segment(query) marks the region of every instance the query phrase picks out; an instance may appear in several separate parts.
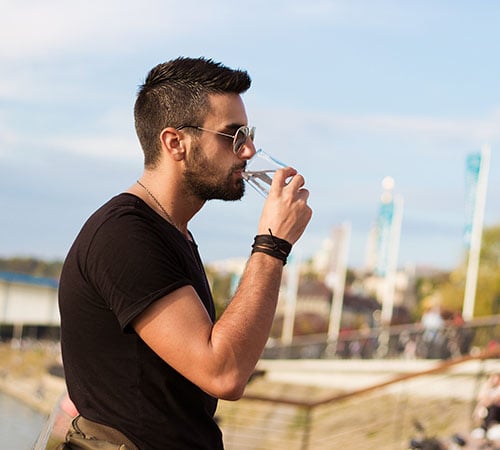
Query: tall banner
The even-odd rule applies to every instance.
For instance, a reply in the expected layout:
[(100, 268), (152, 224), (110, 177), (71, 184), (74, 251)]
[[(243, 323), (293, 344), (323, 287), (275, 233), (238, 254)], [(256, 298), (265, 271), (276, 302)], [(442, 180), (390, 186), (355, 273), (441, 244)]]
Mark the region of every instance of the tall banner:
[(291, 345), (293, 341), (297, 299), (300, 273), (300, 266), (299, 261), (294, 252), (289, 255), (286, 273), (286, 282), (285, 307), (281, 341), (283, 345)]
[(487, 145), (482, 147), (481, 153), (474, 153), (467, 156), (466, 163), (466, 179), (467, 187), (466, 210), (466, 219), (464, 237), (465, 245), (468, 250), (468, 259), (462, 315), (465, 320), (470, 320), (474, 317), (474, 312), (481, 244), (487, 188), (491, 148)]
[(383, 324), (390, 324), (392, 319), (393, 314), (397, 272), (397, 265), (399, 257), (399, 251), (403, 211), (403, 197), (398, 195), (393, 198), (393, 216), (390, 231), (389, 247), (388, 252), (387, 263), (384, 276), (384, 288), (382, 302), (381, 320)]
[(465, 205), (465, 215), (464, 236), (463, 236), (465, 247), (469, 250), (472, 232), (478, 185), (480, 171), (482, 158), (482, 154), (479, 152), (468, 154), (466, 158), (465, 183), (466, 194)]
[(374, 270), (377, 275), (382, 277), (386, 275), (388, 270), (390, 249), (391, 245), (391, 233), (394, 215), (394, 201), (391, 195), (383, 195), (380, 205), (375, 227), (375, 252), (376, 257)]
[(384, 287), (381, 301), (382, 301), (381, 321), (385, 324), (390, 324), (392, 318), (394, 301), (395, 287), (401, 228), (403, 207), (403, 200), (401, 196), (394, 196), (392, 192), (394, 187), (394, 179), (391, 177), (385, 177), (382, 182), (383, 191), (382, 195), (375, 227), (375, 258), (374, 273), (378, 276), (384, 279)]
[(346, 276), (348, 255), (350, 243), (351, 227), (351, 223), (347, 222), (332, 229), (332, 237), (333, 247), (331, 251), (325, 283), (333, 291), (332, 302), (330, 312), (328, 334), (328, 340), (333, 343), (332, 354), (335, 354), (340, 329)]

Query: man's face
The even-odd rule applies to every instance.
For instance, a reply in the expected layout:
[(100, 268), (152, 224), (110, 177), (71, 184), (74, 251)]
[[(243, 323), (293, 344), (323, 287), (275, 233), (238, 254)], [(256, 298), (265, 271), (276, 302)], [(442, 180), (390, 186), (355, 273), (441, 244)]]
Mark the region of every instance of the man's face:
[(245, 190), (245, 186), (240, 172), (244, 169), (246, 162), (242, 161), (227, 168), (224, 168), (222, 163), (216, 159), (212, 159), (207, 156), (199, 142), (195, 142), (187, 158), (184, 173), (184, 179), (191, 192), (197, 197), (204, 201), (213, 199), (228, 200), (238, 200), (243, 197)]
[[(255, 153), (255, 149), (249, 138), (245, 147), (238, 156), (232, 151), (232, 139), (225, 136), (203, 131), (198, 131), (198, 135), (186, 157), (184, 173), (184, 179), (189, 190), (196, 196), (204, 201), (213, 199), (228, 200), (240, 200), (244, 194), (245, 188), (242, 173), (246, 165), (246, 161)], [(202, 125), (203, 128), (233, 135), (240, 126), (247, 124), (246, 112), (240, 96), (235, 94), (226, 94), (222, 95), (211, 95), (210, 100), (211, 109)]]

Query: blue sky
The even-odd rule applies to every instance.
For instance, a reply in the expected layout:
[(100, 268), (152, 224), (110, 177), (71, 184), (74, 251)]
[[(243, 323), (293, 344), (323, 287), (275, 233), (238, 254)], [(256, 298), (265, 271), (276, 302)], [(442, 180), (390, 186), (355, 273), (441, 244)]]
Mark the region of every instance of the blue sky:
[[(244, 98), (251, 124), (257, 127), (256, 144), (278, 158), (298, 168), (305, 176), (315, 216), (297, 248), (303, 258), (315, 254), (336, 224), (347, 221), (352, 225), (349, 266), (362, 268), (369, 231), (377, 212), (382, 180), (388, 174), (396, 180), (395, 193), (405, 198), (399, 260), (400, 265), (413, 264), (452, 268), (459, 264), (464, 254), (462, 235), (465, 217), (465, 157), (487, 143), (492, 147), (485, 220), (486, 226), (500, 224), (500, 3), (495, 1), (358, 1), (354, 0), (256, 1), (237, 4), (232, 1), (129, 0), (73, 1), (3, 0), (0, 23), (0, 206), (2, 213), (0, 257), (27, 255), (48, 258), (63, 258), (87, 216), (110, 197), (129, 187), (142, 172), (142, 154), (134, 133), (132, 109), (137, 89), (152, 66), (178, 56), (206, 56), (249, 71), (254, 83)], [(190, 224), (206, 261), (249, 255), (263, 199), (250, 189), (243, 200), (236, 203), (210, 202)]]

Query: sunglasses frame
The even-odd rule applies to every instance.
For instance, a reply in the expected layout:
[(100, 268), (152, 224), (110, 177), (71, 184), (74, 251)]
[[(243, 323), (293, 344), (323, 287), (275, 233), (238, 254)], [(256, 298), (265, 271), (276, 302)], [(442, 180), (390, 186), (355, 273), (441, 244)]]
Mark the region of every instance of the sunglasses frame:
[[(181, 130), (184, 128), (193, 128), (198, 130), (207, 132), (223, 136), (229, 138), (233, 139), (233, 152), (237, 155), (240, 153), (241, 149), (246, 142), (249, 137), (253, 143), (255, 135), (255, 127), (243, 126), (239, 127), (236, 131), (234, 135), (204, 128), (199, 126), (187, 125), (183, 125), (175, 129), (177, 130)], [(240, 143), (237, 139), (238, 134), (242, 133), (244, 138)]]

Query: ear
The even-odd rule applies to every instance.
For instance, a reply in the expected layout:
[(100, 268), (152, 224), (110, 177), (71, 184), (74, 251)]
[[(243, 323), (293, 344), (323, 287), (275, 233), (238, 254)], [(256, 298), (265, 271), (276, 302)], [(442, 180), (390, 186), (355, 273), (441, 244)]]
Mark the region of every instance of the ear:
[(184, 160), (185, 154), (185, 141), (179, 132), (179, 131), (172, 127), (169, 127), (162, 130), (160, 134), (160, 138), (163, 150), (171, 157), (176, 161)]

